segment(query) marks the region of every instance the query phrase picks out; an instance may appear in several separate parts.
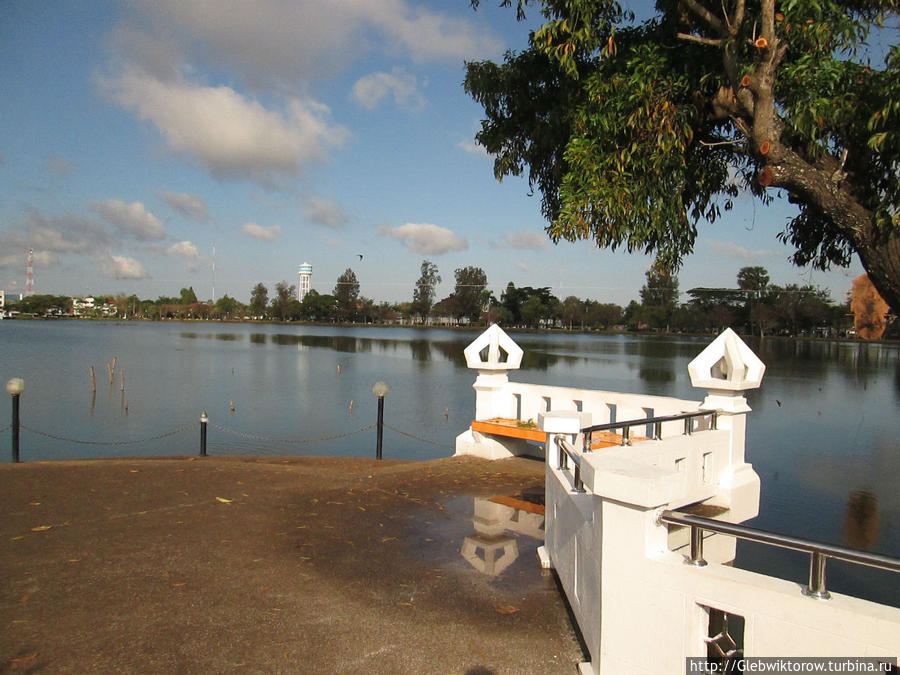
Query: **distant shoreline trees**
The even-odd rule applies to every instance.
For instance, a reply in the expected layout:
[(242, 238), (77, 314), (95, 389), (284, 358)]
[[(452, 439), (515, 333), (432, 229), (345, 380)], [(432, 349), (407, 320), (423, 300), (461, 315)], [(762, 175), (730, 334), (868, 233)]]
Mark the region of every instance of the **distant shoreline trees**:
[[(509, 281), (499, 299), (488, 289), (487, 275), (481, 268), (470, 266), (455, 270), (454, 292), (439, 301), (434, 301), (440, 277), (436, 264), (423, 260), (411, 302), (396, 303), (380, 302), (361, 296), (359, 279), (349, 267), (338, 279), (332, 295), (311, 290), (300, 303), (295, 297), (295, 287), (284, 281), (276, 282), (273, 297), (262, 281), (251, 288), (249, 305), (225, 294), (214, 303), (197, 301), (193, 288), (182, 288), (177, 296), (142, 300), (135, 295), (99, 296), (77, 300), (78, 311), (69, 296), (33, 295), (7, 304), (6, 310), (30, 316), (163, 320), (254, 320), (402, 324), (433, 322), (440, 325), (477, 325), (495, 322), (507, 328), (696, 333), (711, 334), (730, 326), (743, 334), (828, 337), (852, 335), (853, 319), (848, 302), (836, 305), (826, 292), (809, 285), (773, 284), (765, 267), (743, 267), (737, 272), (735, 288), (693, 288), (679, 294), (678, 277), (662, 268), (651, 267), (639, 292), (640, 301), (634, 300), (625, 306), (569, 296), (560, 301), (549, 287), (518, 286)], [(900, 337), (900, 322), (888, 315), (886, 337)]]

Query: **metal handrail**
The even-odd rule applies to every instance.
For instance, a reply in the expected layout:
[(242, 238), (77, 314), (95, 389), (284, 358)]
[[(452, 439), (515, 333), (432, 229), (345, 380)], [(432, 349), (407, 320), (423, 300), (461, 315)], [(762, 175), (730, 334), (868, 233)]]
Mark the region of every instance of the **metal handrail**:
[(562, 435), (557, 435), (553, 438), (558, 449), (557, 469), (564, 470), (568, 469), (568, 459), (571, 458), (574, 466), (573, 473), (573, 491), (579, 493), (585, 492), (581, 475), (581, 457), (574, 447), (569, 444)]
[(717, 430), (717, 421), (718, 411), (699, 411), (665, 416), (661, 416), (634, 420), (628, 420), (620, 422), (613, 422), (582, 428), (581, 432), (584, 436), (584, 444), (585, 452), (590, 452), (590, 440), (592, 432), (599, 431), (607, 431), (622, 428), (623, 432), (621, 445), (630, 445), (630, 427), (639, 426), (652, 424), (654, 429), (653, 440), (660, 440), (662, 435), (662, 424), (667, 422), (684, 420), (684, 430), (683, 435), (691, 435), (693, 431), (693, 419), (700, 417), (711, 417), (710, 429)]
[(688, 564), (701, 567), (707, 564), (703, 557), (703, 548), (702, 536), (704, 531), (719, 533), (754, 542), (809, 553), (810, 561), (809, 584), (803, 590), (804, 595), (827, 600), (830, 596), (826, 588), (825, 567), (827, 557), (895, 572), (900, 572), (900, 558), (857, 550), (846, 547), (768, 531), (728, 522), (667, 510), (660, 514), (658, 522), (691, 527), (691, 546), (690, 557), (684, 561)]

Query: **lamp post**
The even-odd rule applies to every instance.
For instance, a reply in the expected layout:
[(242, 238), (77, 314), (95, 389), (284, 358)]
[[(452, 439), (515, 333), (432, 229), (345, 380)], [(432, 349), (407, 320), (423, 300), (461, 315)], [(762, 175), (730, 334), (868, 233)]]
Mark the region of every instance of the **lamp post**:
[(207, 426), (209, 420), (206, 411), (202, 411), (200, 419), (200, 456), (205, 457), (207, 456)]
[(19, 456), (19, 434), (20, 430), (19, 407), (19, 398), (24, 389), (24, 380), (20, 378), (12, 378), (7, 382), (6, 386), (7, 392), (12, 396), (12, 462), (17, 463), (20, 461)]
[(378, 399), (377, 426), (376, 459), (382, 459), (383, 425), (384, 403), (384, 399), (389, 392), (389, 387), (384, 381), (379, 381), (372, 388), (373, 393)]

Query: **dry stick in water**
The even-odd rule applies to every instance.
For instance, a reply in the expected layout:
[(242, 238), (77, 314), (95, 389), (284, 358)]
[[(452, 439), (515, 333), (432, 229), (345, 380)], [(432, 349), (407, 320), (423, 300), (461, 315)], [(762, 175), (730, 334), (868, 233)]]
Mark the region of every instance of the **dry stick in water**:
[(92, 364), (90, 367), (90, 372), (91, 386), (92, 392), (96, 392), (96, 384), (94, 367)]

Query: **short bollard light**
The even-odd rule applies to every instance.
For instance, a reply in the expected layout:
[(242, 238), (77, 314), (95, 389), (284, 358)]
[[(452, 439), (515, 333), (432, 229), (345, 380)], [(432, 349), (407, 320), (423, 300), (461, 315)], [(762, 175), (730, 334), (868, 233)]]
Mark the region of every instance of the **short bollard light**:
[(384, 399), (389, 392), (389, 387), (384, 381), (379, 381), (372, 388), (373, 394), (378, 398), (377, 426), (376, 459), (382, 459), (384, 403)]
[(207, 456), (207, 431), (208, 419), (207, 412), (203, 411), (200, 418), (200, 456), (205, 457)]
[(12, 421), (11, 425), (12, 441), (12, 461), (17, 464), (20, 461), (19, 452), (19, 436), (20, 430), (19, 407), (19, 398), (24, 389), (25, 384), (23, 378), (13, 378), (7, 381), (6, 387), (7, 391), (12, 397)]

